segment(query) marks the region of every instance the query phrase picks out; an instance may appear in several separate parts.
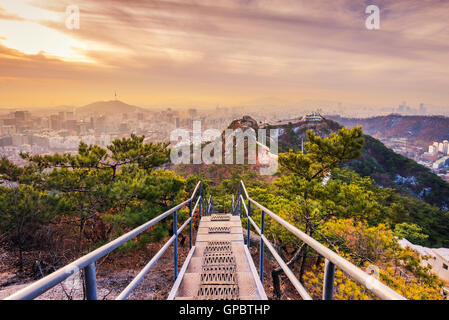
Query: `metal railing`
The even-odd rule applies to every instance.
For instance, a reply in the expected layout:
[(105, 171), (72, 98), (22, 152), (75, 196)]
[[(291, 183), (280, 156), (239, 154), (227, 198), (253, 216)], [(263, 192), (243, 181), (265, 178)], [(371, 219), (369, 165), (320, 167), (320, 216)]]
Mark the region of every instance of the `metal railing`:
[[(87, 300), (97, 300), (97, 290), (95, 266), (95, 262), (102, 257), (106, 255), (126, 242), (134, 238), (167, 217), (173, 214), (173, 235), (123, 291), (119, 295), (115, 300), (122, 300), (126, 299), (135, 287), (142, 281), (144, 277), (169, 247), (172, 243), (174, 246), (174, 281), (178, 276), (178, 236), (184, 229), (188, 225), (190, 225), (189, 238), (189, 245), (192, 249), (192, 223), (194, 215), (198, 206), (200, 217), (209, 213), (212, 206), (210, 197), (208, 203), (204, 196), (204, 190), (201, 180), (197, 184), (190, 198), (165, 212), (155, 218), (123, 235), (116, 239), (67, 265), (6, 298), (6, 300), (24, 300), (33, 299), (37, 297), (79, 271), (84, 269), (84, 281), (85, 295)], [(189, 217), (178, 229), (177, 224), (178, 210), (182, 209), (188, 205), (189, 207)], [(193, 207), (194, 199), (198, 195), (197, 199)]]
[[(239, 188), (236, 199), (232, 197), (232, 204), (231, 213), (242, 217), (244, 211), (247, 218), (247, 246), (250, 247), (250, 224), (260, 236), (260, 255), (259, 274), (261, 282), (263, 282), (264, 264), (264, 247), (266, 246), (302, 298), (306, 300), (312, 300), (311, 296), (277, 252), (271, 243), (265, 236), (265, 214), (269, 216), (326, 259), (324, 271), (323, 296), (323, 300), (333, 300), (334, 286), (335, 265), (339, 268), (347, 275), (365, 287), (379, 298), (387, 300), (404, 300), (404, 297), (375, 278), (342, 257), (317, 241), (283, 219), (251, 198), (249, 196), (243, 181), (240, 181)], [(261, 215), (260, 228), (251, 217), (251, 204), (261, 210)]]

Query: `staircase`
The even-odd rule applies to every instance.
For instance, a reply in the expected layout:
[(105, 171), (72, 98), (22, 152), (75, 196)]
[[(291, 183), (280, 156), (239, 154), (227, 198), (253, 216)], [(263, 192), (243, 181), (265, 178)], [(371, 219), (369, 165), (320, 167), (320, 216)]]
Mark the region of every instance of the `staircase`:
[(240, 217), (229, 214), (213, 214), (201, 218), (199, 225), (195, 246), (192, 247), (168, 298), (170, 300), (209, 300), (213, 299), (226, 300), (266, 300), (267, 298), (250, 254), (248, 248), (244, 245), (243, 234)]

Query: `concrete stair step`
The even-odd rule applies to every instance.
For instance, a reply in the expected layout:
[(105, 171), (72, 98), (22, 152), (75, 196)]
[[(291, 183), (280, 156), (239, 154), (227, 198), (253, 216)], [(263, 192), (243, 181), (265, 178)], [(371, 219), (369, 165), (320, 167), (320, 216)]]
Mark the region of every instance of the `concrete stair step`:
[[(203, 257), (192, 257), (188, 267), (187, 266), (186, 274), (189, 273), (201, 273), (202, 271), (203, 261)], [(236, 271), (239, 272), (248, 272), (251, 270), (250, 269), (245, 256), (235, 256), (236, 267)]]
[[(230, 226), (227, 224), (223, 222), (219, 222), (219, 223), (214, 222), (214, 223), (210, 225), (210, 227), (230, 227), (230, 232), (228, 233), (235, 234), (241, 234), (242, 232), (242, 227), (240, 226)], [(210, 233), (209, 226), (207, 226), (200, 225), (198, 229), (198, 235), (207, 234), (217, 234), (215, 233)]]
[(205, 233), (199, 233), (197, 236), (196, 240), (197, 244), (198, 242), (219, 241), (236, 241), (244, 243), (243, 242), (243, 234), (235, 233), (228, 234), (224, 233), (217, 233), (213, 234)]
[(201, 221), (199, 228), (207, 228), (213, 226), (224, 226), (237, 227), (241, 227), (241, 222), (239, 221)]
[[(230, 217), (230, 221), (233, 222), (241, 222), (240, 217), (238, 216), (234, 216), (229, 214), (225, 214)], [(203, 221), (206, 222), (210, 222), (211, 220), (211, 216), (203, 216), (201, 219), (202, 223)]]
[[(242, 244), (237, 242), (231, 242), (230, 248), (231, 246), (231, 252), (236, 256), (234, 257), (240, 256), (244, 256), (244, 250)], [(207, 242), (203, 242), (203, 243), (196, 245), (196, 249), (194, 253), (193, 257), (202, 257), (207, 246)]]
[[(188, 297), (196, 297), (197, 294), (200, 287), (200, 273), (185, 273), (182, 284), (179, 288), (177, 298)], [(254, 281), (253, 276), (251, 272), (236, 272), (237, 279), (237, 283), (239, 290), (239, 295), (242, 296), (249, 297), (253, 299), (259, 299)]]

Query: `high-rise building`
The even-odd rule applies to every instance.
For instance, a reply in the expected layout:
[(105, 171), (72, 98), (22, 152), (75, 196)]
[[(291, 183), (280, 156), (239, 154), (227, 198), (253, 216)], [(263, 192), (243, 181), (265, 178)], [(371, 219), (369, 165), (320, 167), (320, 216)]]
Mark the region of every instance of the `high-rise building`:
[(432, 155), (435, 155), (436, 154), (438, 149), (437, 148), (435, 145), (433, 145), (429, 146), (429, 148), (428, 153)]
[(59, 121), (62, 123), (66, 120), (66, 112), (64, 111), (60, 111), (58, 114)]
[(50, 126), (49, 125), (50, 129), (55, 130), (60, 130), (62, 126), (61, 124), (60, 117), (57, 115), (51, 115), (50, 118), (49, 122)]
[(16, 132), (16, 127), (11, 125), (2, 125), (4, 126), (0, 127), (0, 134), (5, 136), (9, 136), (15, 134)]
[(425, 115), (427, 112), (427, 111), (423, 103), (421, 103), (419, 108), (419, 112), (421, 115)]
[(449, 142), (448, 140), (444, 140), (443, 143), (443, 154), (448, 155), (449, 153)]
[(66, 120), (75, 120), (75, 115), (73, 111), (68, 111), (70, 112), (66, 112)]
[(439, 143), (438, 146), (438, 152), (440, 153), (444, 153), (444, 147), (443, 143)]
[(29, 111), (17, 111), (15, 112), (14, 113), (14, 117), (15, 119), (24, 121), (26, 120), (30, 120), (31, 117)]
[(197, 110), (194, 108), (190, 108), (189, 110), (188, 108), (188, 113), (190, 118), (192, 119), (196, 117), (197, 115)]

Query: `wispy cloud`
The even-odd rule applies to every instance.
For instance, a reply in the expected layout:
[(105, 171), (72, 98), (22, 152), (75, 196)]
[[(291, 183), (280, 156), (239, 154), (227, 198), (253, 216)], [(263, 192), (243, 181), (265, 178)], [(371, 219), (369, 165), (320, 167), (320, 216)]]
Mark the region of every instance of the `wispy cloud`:
[[(364, 95), (371, 102), (376, 99), (381, 103), (405, 99), (420, 101), (427, 99), (433, 103), (445, 103), (449, 97), (447, 91), (449, 72), (447, 55), (449, 51), (449, 2), (436, 0), (421, 1), (417, 0), (375, 1), (381, 9), (381, 30), (369, 31), (365, 27), (367, 1), (339, 0), (332, 1), (280, 0), (124, 0), (76, 0), (81, 12), (81, 30), (67, 30), (64, 23), (64, 14), (66, 6), (75, 2), (66, 0), (54, 1), (21, 1), (39, 13), (0, 9), (0, 20), (26, 20), (21, 23), (31, 22), (54, 31), (65, 41), (73, 41), (73, 45), (68, 45), (74, 61), (57, 63), (52, 61), (47, 76), (57, 79), (72, 74), (74, 79), (85, 75), (85, 82), (94, 83), (96, 78), (103, 79), (112, 86), (117, 84), (117, 76), (141, 88), (143, 83), (162, 91), (179, 90), (179, 83), (189, 87), (192, 96), (206, 96), (217, 101), (230, 98), (235, 91), (235, 100), (260, 96), (261, 92), (293, 99), (334, 94), (336, 99), (346, 99), (359, 102)], [(48, 62), (41, 64), (47, 45), (39, 57), (28, 57), (27, 71), (21, 75), (27, 77), (43, 74)], [(14, 59), (0, 57), (0, 67), (4, 73), (14, 74)], [(92, 65), (81, 68), (81, 61), (89, 61)], [(146, 95), (139, 95), (140, 102)], [(96, 74), (92, 79), (91, 69)]]

